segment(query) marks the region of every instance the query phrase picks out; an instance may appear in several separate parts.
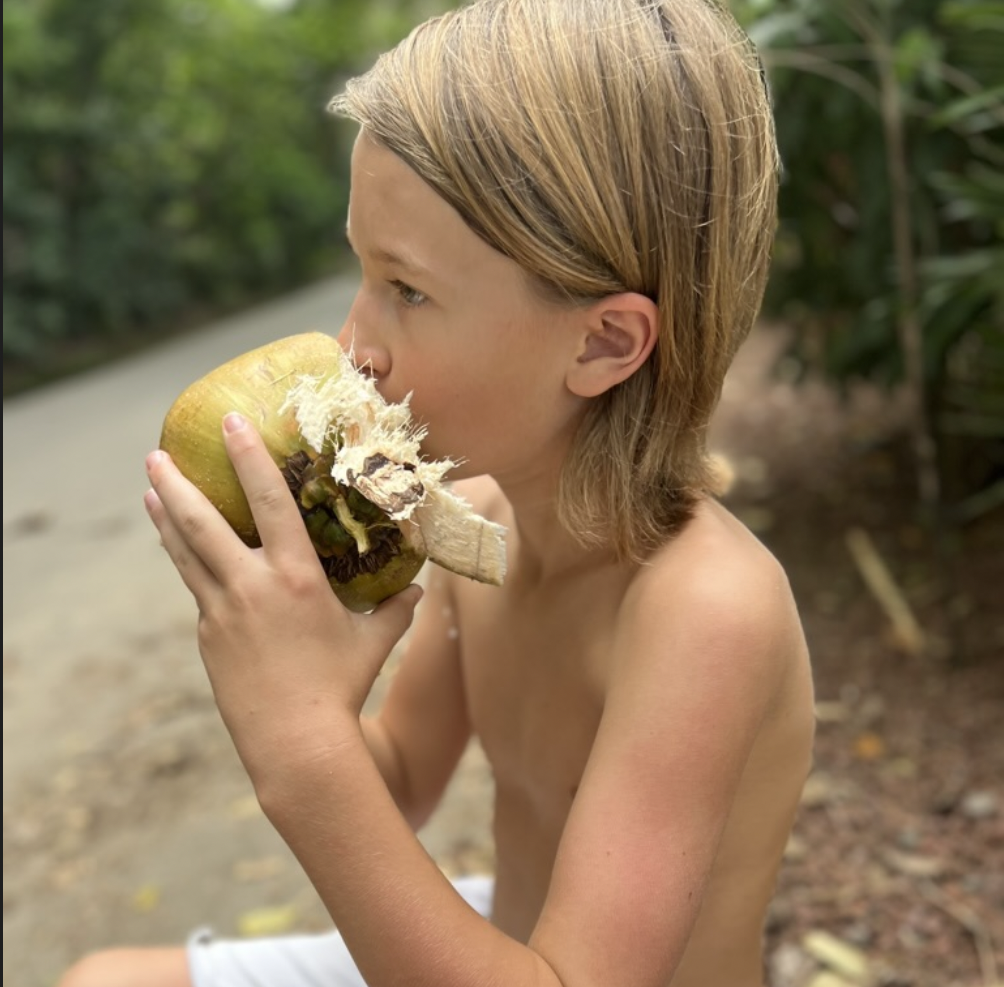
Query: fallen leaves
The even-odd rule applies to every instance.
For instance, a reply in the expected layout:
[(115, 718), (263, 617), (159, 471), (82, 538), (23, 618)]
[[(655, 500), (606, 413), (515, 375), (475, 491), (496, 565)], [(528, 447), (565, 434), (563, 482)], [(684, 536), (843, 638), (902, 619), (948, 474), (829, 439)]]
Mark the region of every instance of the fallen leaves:
[(822, 771), (814, 771), (806, 781), (802, 791), (801, 802), (804, 807), (811, 808), (826, 806), (851, 799), (856, 795), (857, 789), (850, 780)]
[(135, 911), (144, 914), (154, 912), (160, 903), (162, 894), (160, 887), (154, 884), (146, 884), (137, 890), (132, 899), (132, 906)]
[(948, 871), (949, 867), (946, 861), (939, 857), (903, 852), (891, 847), (882, 851), (882, 859), (892, 870), (909, 877), (931, 879), (943, 877)]
[(886, 742), (879, 734), (867, 730), (856, 737), (853, 744), (853, 752), (855, 757), (863, 761), (875, 761), (883, 757), (886, 752)]
[(294, 905), (280, 905), (254, 909), (243, 913), (237, 919), (237, 930), (242, 937), (276, 936), (290, 931), (298, 925), (299, 911)]
[(862, 987), (871, 987), (877, 978), (866, 955), (861, 950), (822, 930), (815, 930), (806, 934), (801, 941), (804, 952), (831, 974)]

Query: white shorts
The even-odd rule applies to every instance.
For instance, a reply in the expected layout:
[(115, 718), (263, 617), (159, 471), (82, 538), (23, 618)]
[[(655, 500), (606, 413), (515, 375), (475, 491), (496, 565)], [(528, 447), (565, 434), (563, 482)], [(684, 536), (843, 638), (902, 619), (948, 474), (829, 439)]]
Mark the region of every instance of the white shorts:
[[(201, 930), (191, 937), (188, 944), (188, 959), (193, 987), (367, 987), (338, 932), (238, 940), (214, 940), (211, 931)], [(477, 876), (461, 878), (453, 882), (458, 893), (482, 916), (489, 917), (494, 887), (493, 878)]]

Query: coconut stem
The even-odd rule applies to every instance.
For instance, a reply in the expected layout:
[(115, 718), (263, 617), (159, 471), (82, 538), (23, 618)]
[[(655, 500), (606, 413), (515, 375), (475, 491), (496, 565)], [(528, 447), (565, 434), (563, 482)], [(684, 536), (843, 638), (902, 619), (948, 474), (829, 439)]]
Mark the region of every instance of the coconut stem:
[(355, 540), (359, 554), (363, 555), (369, 552), (371, 546), (366, 527), (354, 518), (344, 497), (338, 495), (334, 501), (334, 507), (337, 518), (344, 528)]

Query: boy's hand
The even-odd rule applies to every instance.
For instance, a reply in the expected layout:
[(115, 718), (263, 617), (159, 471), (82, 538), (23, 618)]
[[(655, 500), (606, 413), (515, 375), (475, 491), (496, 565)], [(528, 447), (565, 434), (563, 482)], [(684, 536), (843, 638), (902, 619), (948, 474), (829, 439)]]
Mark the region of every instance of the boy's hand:
[(343, 607), (330, 588), (287, 485), (255, 430), (237, 414), (224, 418), (225, 444), (251, 507), (263, 547), (249, 549), (198, 489), (184, 478), (164, 452), (153, 452), (146, 461), (152, 487), (144, 501), (167, 551), (199, 607), (199, 646), (219, 708), (252, 779), (267, 767), (310, 756), (339, 742), (346, 728), (357, 730), (360, 709), (391, 649), (410, 625), (421, 591), (415, 585), (387, 601), (371, 614), (354, 614)]

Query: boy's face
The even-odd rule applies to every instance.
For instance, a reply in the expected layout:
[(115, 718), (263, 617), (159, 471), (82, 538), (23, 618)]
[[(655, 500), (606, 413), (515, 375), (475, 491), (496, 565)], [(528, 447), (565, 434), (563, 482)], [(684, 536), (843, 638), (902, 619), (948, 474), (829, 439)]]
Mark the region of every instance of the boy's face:
[(487, 474), (519, 480), (558, 462), (585, 407), (565, 386), (565, 373), (578, 353), (581, 312), (543, 301), (534, 293), (520, 268), (473, 233), (455, 211), (397, 156), (362, 133), (353, 152), (348, 237), (361, 263), (361, 284), (339, 339), (360, 366), (369, 365), (383, 397), (400, 402), (411, 391), (414, 419), (430, 428), (422, 451), (430, 458), (451, 457), (465, 461), (453, 477)]

